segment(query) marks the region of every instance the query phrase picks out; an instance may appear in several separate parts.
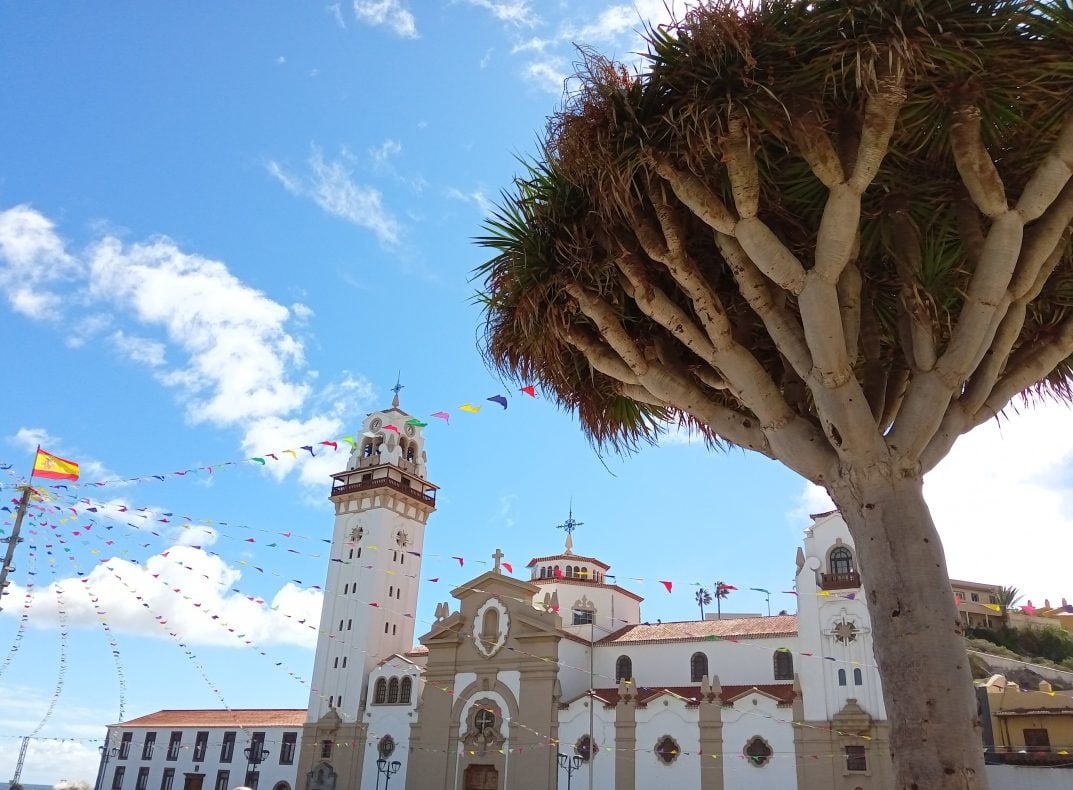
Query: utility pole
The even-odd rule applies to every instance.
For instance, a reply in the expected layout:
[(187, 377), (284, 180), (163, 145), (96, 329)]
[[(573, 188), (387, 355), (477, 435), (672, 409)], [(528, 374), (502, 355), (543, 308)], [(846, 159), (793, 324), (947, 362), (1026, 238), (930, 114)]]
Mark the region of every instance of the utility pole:
[[(2, 596), (7, 594), (6, 587), (11, 583), (7, 581), (8, 573), (14, 571), (13, 560), (16, 547), (21, 540), (19, 535), (32, 490), (28, 483), (23, 489), (23, 493), (18, 508), (11, 535), (0, 540), (8, 544), (3, 562), (0, 566), (0, 610), (4, 609)], [(23, 755), (25, 751), (25, 742), (24, 740)]]
[(29, 737), (24, 735), (22, 742), (15, 770), (14, 775), (9, 785), (10, 790), (23, 790), (19, 781), (21, 776), (29, 741)]

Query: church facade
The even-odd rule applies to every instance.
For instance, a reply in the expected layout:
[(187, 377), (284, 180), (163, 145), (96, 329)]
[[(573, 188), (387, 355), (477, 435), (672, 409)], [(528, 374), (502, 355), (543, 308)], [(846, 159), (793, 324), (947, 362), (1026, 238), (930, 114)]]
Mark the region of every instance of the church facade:
[(798, 614), (650, 624), (641, 620), (641, 596), (617, 584), (605, 559), (575, 553), (569, 529), (563, 550), (531, 560), (522, 579), (505, 571), (496, 548), (494, 568), (451, 591), (452, 600), (438, 603), (433, 627), (414, 642), (416, 605), (425, 526), (435, 507), (436, 487), (428, 481), (422, 424), (400, 409), (397, 395), (391, 408), (368, 415), (346, 470), (335, 475), (331, 497), (336, 515), (312, 687), (295, 782), (297, 790), (392, 787), (413, 790), (475, 790), (586, 787), (623, 790), (668, 786), (706, 790), (777, 788), (868, 790), (892, 785), (888, 728), (852, 541), (838, 513), (816, 516), (795, 558)]
[[(109, 728), (97, 786), (100, 790), (229, 790), (241, 782), (256, 790), (554, 790), (561, 788), (721, 790), (876, 790), (893, 786), (884, 704), (852, 541), (838, 513), (816, 515), (796, 553), (797, 614), (649, 624), (642, 619), (642, 596), (618, 584), (607, 559), (576, 552), (569, 527), (563, 548), (533, 559), (516, 576), (496, 548), (491, 570), (450, 591), (451, 599), (437, 603), (431, 629), (414, 634), (426, 526), (436, 507), (436, 486), (429, 481), (422, 423), (401, 410), (397, 395), (390, 408), (369, 414), (344, 470), (333, 476), (334, 525), (308, 707), (305, 711), (163, 711)], [(167, 750), (152, 746), (167, 730)]]

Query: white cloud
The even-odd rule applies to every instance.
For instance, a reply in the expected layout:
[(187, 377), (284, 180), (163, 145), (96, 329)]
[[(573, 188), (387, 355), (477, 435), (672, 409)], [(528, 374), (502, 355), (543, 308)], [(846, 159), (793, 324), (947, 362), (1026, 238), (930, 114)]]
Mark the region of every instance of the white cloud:
[[(946, 459), (925, 479), (925, 496), (943, 541), (950, 575), (954, 578), (1018, 587), (1026, 598), (1038, 604), (1046, 597), (1054, 602), (1070, 593), (1068, 559), (1062, 547), (1068, 546), (1073, 529), (1073, 442), (1073, 411), (1061, 404), (1045, 403), (981, 426), (960, 439)], [(797, 516), (833, 509), (824, 491), (810, 485), (803, 493)]]
[[(7, 230), (0, 235), (5, 259), (15, 266), (38, 266), (60, 260), (70, 276), (56, 285), (75, 295), (91, 315), (71, 317), (70, 323), (85, 329), (84, 337), (92, 337), (110, 329), (107, 345), (121, 355), (150, 368), (156, 380), (175, 390), (191, 422), (241, 429), (243, 446), (261, 452), (282, 449), (274, 440), (282, 435), (299, 445), (335, 438), (343, 431), (345, 418), (354, 416), (372, 390), (364, 380), (350, 375), (315, 390), (316, 371), (307, 369), (302, 342), (292, 333), (292, 324), (310, 321), (314, 312), (303, 304), (284, 306), (235, 277), (224, 263), (186, 252), (165, 236), (137, 244), (125, 244), (113, 235), (104, 235), (77, 256), (68, 254), (49, 219), (31, 209), (20, 207), (1, 213)], [(83, 478), (97, 480), (116, 476), (80, 449), (69, 450), (43, 429), (25, 427), (11, 440), (30, 451), (39, 443), (56, 453), (70, 452), (81, 464)], [(323, 477), (303, 468), (301, 479), (323, 485)], [(334, 168), (317, 157), (313, 173)]]
[(538, 23), (539, 19), (531, 7), (528, 0), (465, 0), (468, 4), (488, 11), (499, 21), (518, 26), (532, 26)]
[[(282, 585), (270, 601), (235, 592), (244, 572), (230, 565), (219, 556), (191, 546), (177, 545), (147, 559), (144, 565), (113, 556), (93, 568), (86, 576), (60, 579), (36, 591), (31, 608), (30, 627), (53, 628), (59, 622), (56, 587), (62, 588), (66, 621), (70, 627), (98, 628), (98, 609), (104, 611), (112, 631), (168, 639), (173, 632), (186, 644), (244, 648), (246, 639), (259, 648), (283, 643), (313, 649), (317, 632), (309, 627), (318, 625), (323, 596), (319, 590), (301, 588), (290, 581)], [(10, 588), (12, 596), (21, 598), (25, 591), (15, 583)], [(139, 596), (149, 605), (146, 609), (135, 596)]]
[(161, 373), (161, 380), (179, 389), (187, 404), (189, 417), (195, 422), (208, 421), (218, 425), (233, 425), (298, 409), (309, 393), (308, 385), (288, 380), (289, 369), (303, 365), (302, 344), (287, 332), (285, 326), (290, 314), (287, 308), (241, 282), (220, 262), (183, 252), (168, 238), (124, 247), (118, 239), (109, 237), (96, 244), (90, 254), (90, 291), (93, 296), (114, 303), (120, 310), (129, 311), (144, 325), (162, 328), (170, 342), (188, 354), (186, 366)]
[(64, 243), (56, 232), (54, 223), (43, 215), (25, 204), (0, 212), (0, 288), (15, 311), (35, 319), (58, 319), (62, 311), (62, 299), (49, 287), (78, 274), (78, 262), (66, 252)]
[(303, 177), (288, 171), (276, 161), (269, 161), (265, 167), (271, 175), (293, 194), (311, 199), (323, 210), (330, 214), (372, 231), (383, 244), (398, 244), (401, 229), (397, 220), (383, 206), (382, 194), (373, 187), (356, 183), (353, 179), (351, 164), (345, 156), (333, 161), (326, 161), (319, 148), (314, 147), (308, 163), (309, 177)]
[(336, 2), (326, 6), (326, 10), (332, 17), (338, 26), (343, 29), (346, 29), (346, 23), (343, 16), (340, 3)]
[(535, 52), (540, 53), (544, 52), (547, 47), (553, 43), (552, 40), (538, 37), (533, 37), (525, 41), (519, 42), (512, 46), (511, 54), (516, 54), (528, 52)]
[[(25, 784), (53, 784), (59, 777), (71, 783), (85, 783), (92, 786), (100, 758), (96, 739), (103, 738), (104, 722), (114, 720), (117, 710), (96, 710), (64, 702), (56, 707), (49, 721), (48, 733), (53, 737), (31, 739), (27, 747), (25, 768), (20, 780)], [(9, 677), (9, 683), (0, 686), (0, 699), (5, 700), (0, 712), (0, 731), (22, 733), (27, 731), (27, 723), (41, 721), (51, 701), (50, 695), (42, 695), (40, 688), (33, 688), (12, 683)], [(0, 738), (0, 765), (13, 766), (17, 760), (21, 738)]]
[(375, 167), (384, 165), (391, 159), (401, 153), (402, 147), (398, 141), (389, 138), (378, 146), (373, 147), (368, 150), (369, 155)]
[(121, 330), (116, 330), (111, 337), (112, 344), (122, 355), (132, 361), (152, 367), (158, 367), (164, 364), (166, 350), (163, 343), (139, 336), (126, 334)]
[(276, 58), (276, 63), (280, 65), (282, 65), (286, 63), (286, 57), (281, 55)]
[(561, 58), (553, 57), (544, 60), (530, 62), (523, 68), (523, 76), (548, 92), (558, 95), (564, 94), (566, 82), (569, 77), (565, 69)]
[(358, 20), (364, 24), (376, 27), (385, 26), (401, 37), (406, 38), (417, 38), (418, 34), (415, 17), (399, 0), (354, 0), (354, 11)]
[(487, 215), (494, 209), (494, 205), (487, 197), (482, 189), (477, 189), (467, 192), (461, 190), (450, 186), (445, 192), (446, 196), (452, 199), (470, 203), (476, 207), (482, 214)]

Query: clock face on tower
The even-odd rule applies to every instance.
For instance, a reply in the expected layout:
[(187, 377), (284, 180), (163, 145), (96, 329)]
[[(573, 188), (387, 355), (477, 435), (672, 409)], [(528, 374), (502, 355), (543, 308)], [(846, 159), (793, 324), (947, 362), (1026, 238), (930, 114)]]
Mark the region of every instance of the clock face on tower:
[(383, 423), (380, 418), (376, 418), (370, 422), (370, 426), (371, 430), (376, 431), (382, 427)]
[(399, 529), (395, 536), (395, 540), (400, 547), (404, 547), (410, 544), (410, 540), (405, 530)]
[(364, 529), (361, 527), (356, 527), (351, 530), (350, 535), (350, 540), (356, 542), (361, 540), (364, 534)]
[(406, 435), (413, 437), (416, 432), (414, 425), (406, 425), (405, 429)]

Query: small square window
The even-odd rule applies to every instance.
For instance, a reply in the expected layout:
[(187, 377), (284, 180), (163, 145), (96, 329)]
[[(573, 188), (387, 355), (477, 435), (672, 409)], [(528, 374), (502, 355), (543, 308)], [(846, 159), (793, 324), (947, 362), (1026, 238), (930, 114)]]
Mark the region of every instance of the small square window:
[(974, 602), (978, 603), (980, 599), (979, 594), (975, 593), (971, 593), (970, 596), (971, 601)]
[(865, 772), (868, 770), (867, 763), (867, 754), (864, 746), (855, 745), (845, 746), (846, 772)]

